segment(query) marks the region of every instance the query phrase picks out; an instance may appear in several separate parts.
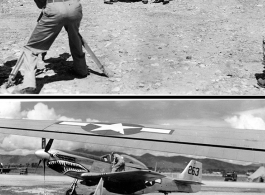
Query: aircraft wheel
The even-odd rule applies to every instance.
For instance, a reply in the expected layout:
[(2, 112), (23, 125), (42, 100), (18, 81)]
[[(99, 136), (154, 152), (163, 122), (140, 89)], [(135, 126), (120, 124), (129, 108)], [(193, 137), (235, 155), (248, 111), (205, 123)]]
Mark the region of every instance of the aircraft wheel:
[(67, 190), (65, 195), (77, 195), (76, 191), (74, 190), (72, 194), (71, 191), (72, 193), (72, 189), (69, 189)]
[(95, 192), (92, 192), (88, 195), (94, 195)]

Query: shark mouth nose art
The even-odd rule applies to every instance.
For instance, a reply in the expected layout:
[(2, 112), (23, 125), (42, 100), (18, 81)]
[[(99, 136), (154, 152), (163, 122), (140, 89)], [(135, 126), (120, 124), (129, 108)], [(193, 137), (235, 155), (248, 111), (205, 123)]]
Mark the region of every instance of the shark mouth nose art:
[(88, 170), (83, 166), (77, 163), (74, 163), (62, 160), (51, 160), (53, 161), (48, 161), (47, 166), (48, 164), (48, 167), (56, 171), (64, 174), (70, 171), (79, 172), (88, 172)]

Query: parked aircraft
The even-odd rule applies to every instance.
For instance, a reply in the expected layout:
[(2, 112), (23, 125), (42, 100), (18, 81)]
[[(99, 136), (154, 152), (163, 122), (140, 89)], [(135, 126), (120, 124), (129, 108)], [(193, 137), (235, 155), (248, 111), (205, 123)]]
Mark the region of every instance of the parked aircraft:
[(42, 160), (44, 164), (44, 174), (45, 172), (45, 165), (57, 172), (68, 176), (74, 178), (74, 181), (69, 190), (65, 193), (68, 195), (75, 195), (76, 191), (75, 189), (79, 179), (81, 184), (88, 186), (93, 186), (98, 185), (95, 194), (99, 195), (108, 193), (109, 192), (119, 194), (133, 194), (137, 195), (155, 192), (160, 192), (165, 194), (165, 195), (171, 192), (181, 192), (192, 193), (200, 191), (202, 183), (201, 184), (202, 172), (202, 163), (192, 160), (190, 162), (178, 178), (174, 178), (168, 177), (160, 173), (149, 170), (143, 163), (132, 157), (127, 155), (122, 155), (125, 160), (125, 170), (120, 172), (111, 172), (113, 157), (109, 154), (100, 157), (78, 152), (56, 150), (50, 149), (53, 141), (52, 138), (45, 148), (35, 152), (36, 156), (41, 159), (39, 163), (40, 164)]
[(10, 166), (4, 167), (3, 163), (0, 163), (0, 174), (6, 173), (5, 174), (10, 172), (11, 170), (12, 169), (8, 167)]
[(234, 160), (258, 163), (265, 163), (265, 131), (227, 128), (227, 127), (220, 128), (206, 127), (189, 127), (177, 126), (165, 128), (160, 126), (153, 127), (123, 123), (109, 123), (97, 122), (93, 123), (85, 122), (53, 121), (23, 120), (5, 119), (0, 119), (0, 133), (21, 135), (24, 136), (43, 137), (55, 139), (90, 143), (99, 144), (142, 149), (150, 151), (158, 151), (170, 153), (184, 154), (214, 158)]

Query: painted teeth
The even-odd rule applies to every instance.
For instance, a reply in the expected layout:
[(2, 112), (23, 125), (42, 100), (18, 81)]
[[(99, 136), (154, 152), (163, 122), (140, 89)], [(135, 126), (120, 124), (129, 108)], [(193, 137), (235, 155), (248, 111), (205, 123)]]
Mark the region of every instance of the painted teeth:
[(65, 161), (59, 160), (55, 161), (50, 161), (49, 160), (48, 165), (58, 165), (63, 166), (63, 170), (62, 173), (64, 174), (69, 171), (81, 172), (86, 171), (86, 168), (79, 164)]

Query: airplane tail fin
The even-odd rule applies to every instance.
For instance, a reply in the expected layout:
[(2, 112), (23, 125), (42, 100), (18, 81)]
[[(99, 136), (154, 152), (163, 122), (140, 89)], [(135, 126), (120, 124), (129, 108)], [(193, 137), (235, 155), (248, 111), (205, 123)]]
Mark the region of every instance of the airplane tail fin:
[(202, 163), (194, 160), (191, 160), (184, 170), (179, 176), (179, 179), (187, 180), (192, 181), (195, 183), (198, 182), (199, 184), (202, 180)]

